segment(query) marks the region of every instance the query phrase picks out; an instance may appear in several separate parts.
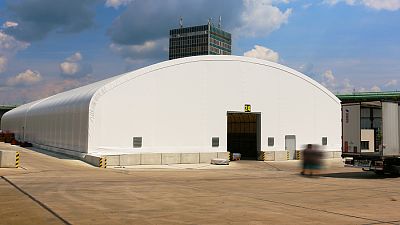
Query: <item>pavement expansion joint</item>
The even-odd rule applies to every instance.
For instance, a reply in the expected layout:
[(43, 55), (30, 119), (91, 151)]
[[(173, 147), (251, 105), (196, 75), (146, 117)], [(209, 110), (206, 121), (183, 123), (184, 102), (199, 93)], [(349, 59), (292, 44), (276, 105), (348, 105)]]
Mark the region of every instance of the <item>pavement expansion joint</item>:
[(19, 191), (23, 194), (25, 195), (35, 202), (40, 206), (50, 213), (56, 217), (62, 222), (67, 225), (73, 225), (70, 223), (55, 212), (45, 204), (28, 193), (21, 188), (19, 187), (11, 181), (5, 177), (4, 176), (0, 176), (0, 178), (2, 178), (4, 180), (9, 184)]

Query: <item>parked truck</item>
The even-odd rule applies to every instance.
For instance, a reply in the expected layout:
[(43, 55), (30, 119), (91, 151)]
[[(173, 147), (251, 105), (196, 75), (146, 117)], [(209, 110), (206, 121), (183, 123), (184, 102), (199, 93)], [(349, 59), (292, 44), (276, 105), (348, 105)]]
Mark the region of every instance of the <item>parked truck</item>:
[(355, 101), (342, 103), (342, 157), (345, 162), (345, 166), (362, 168), (365, 171), (372, 171), (378, 174), (390, 173), (400, 175), (400, 110), (399, 101), (388, 101), (380, 100), (378, 101)]

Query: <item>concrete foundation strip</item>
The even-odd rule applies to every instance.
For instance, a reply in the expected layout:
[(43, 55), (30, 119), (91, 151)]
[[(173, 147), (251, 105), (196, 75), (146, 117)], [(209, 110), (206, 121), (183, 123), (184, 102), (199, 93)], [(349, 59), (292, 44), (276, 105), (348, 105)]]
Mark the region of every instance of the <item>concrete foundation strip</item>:
[(20, 154), (17, 150), (16, 154), (16, 158), (15, 167), (18, 168), (19, 168), (20, 160)]

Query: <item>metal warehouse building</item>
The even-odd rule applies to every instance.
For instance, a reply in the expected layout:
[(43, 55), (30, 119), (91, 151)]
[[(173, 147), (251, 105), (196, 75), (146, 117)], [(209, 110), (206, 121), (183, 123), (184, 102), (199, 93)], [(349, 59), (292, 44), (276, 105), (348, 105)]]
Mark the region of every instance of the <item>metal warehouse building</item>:
[(17, 140), (29, 142), (36, 146), (46, 149), (78, 156), (93, 155), (158, 154), (163, 160), (163, 154), (195, 154), (213, 156), (228, 151), (241, 153), (243, 158), (256, 158), (266, 151), (271, 160), (278, 160), (283, 156), (295, 159), (295, 151), (308, 143), (322, 144), (331, 155), (337, 155), (341, 147), (341, 106), (338, 98), (314, 80), (292, 69), (275, 63), (262, 60), (236, 56), (197, 56), (166, 61), (59, 94), (21, 106), (6, 113), (3, 117), (1, 127), (3, 131), (14, 132)]

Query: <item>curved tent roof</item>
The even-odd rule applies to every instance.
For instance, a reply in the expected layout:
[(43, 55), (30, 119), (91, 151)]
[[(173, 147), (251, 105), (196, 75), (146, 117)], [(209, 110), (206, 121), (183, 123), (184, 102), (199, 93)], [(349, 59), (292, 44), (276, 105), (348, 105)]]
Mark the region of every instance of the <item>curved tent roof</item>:
[(39, 100), (19, 106), (16, 110), (25, 112), (31, 110), (32, 107), (38, 107), (58, 105), (60, 103), (81, 101), (90, 102), (91, 107), (95, 106), (96, 99), (101, 97), (104, 93), (128, 81), (147, 74), (153, 71), (160, 70), (164, 68), (171, 67), (183, 64), (201, 61), (232, 61), (245, 62), (262, 65), (285, 71), (294, 76), (298, 77), (315, 86), (328, 96), (333, 100), (340, 103), (339, 99), (322, 85), (305, 75), (288, 67), (269, 61), (246, 57), (237, 56), (206, 55), (208, 56), (201, 56), (189, 57), (166, 61), (116, 76), (74, 89), (64, 92)]
[[(6, 113), (3, 117), (5, 122), (2, 125), (3, 130), (10, 130), (16, 133), (16, 137), (36, 143), (55, 147), (69, 151), (87, 152), (92, 126), (88, 125), (94, 120), (94, 111), (98, 102), (105, 94), (118, 87), (154, 72), (169, 68), (191, 63), (211, 61), (215, 62), (220, 61), (226, 61), (248, 63), (273, 68), (300, 79), (310, 84), (316, 88), (328, 98), (335, 103), (340, 104), (340, 100), (328, 90), (320, 84), (308, 77), (290, 68), (276, 63), (263, 60), (239, 56), (216, 56), (209, 55), (205, 56), (199, 56), (176, 59), (162, 62), (100, 81), (91, 84), (51, 96), (34, 102), (23, 105)], [(40, 124), (42, 119), (48, 120), (48, 125)], [(65, 131), (60, 131), (57, 127), (62, 125), (65, 126)], [(72, 121), (77, 121), (78, 127), (73, 127)], [(39, 133), (34, 131), (39, 129), (45, 133)], [(59, 118), (63, 115), (63, 119)]]

